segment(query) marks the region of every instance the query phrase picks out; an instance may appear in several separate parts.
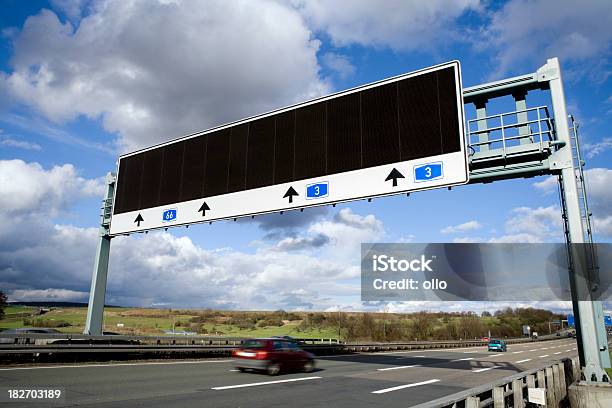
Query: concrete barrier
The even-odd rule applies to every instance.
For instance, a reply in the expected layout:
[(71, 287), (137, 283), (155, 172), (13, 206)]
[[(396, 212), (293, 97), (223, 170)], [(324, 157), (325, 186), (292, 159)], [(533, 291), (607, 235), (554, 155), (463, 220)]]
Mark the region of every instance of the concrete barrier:
[(569, 401), (572, 408), (608, 408), (612, 407), (612, 385), (610, 384), (593, 383), (582, 381), (571, 384), (568, 388)]

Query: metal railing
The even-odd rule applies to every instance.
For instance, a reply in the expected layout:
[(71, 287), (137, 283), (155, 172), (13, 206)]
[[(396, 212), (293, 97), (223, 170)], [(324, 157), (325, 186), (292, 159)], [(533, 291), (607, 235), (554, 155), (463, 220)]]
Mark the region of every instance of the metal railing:
[(529, 400), (529, 389), (539, 388), (544, 390), (546, 406), (558, 407), (561, 402), (567, 398), (569, 385), (580, 379), (580, 367), (577, 357), (550, 362), (534, 369), (512, 375), (490, 383), (419, 405), (413, 408), (476, 408), (485, 407), (504, 408), (508, 407), (521, 408), (528, 406)]
[(491, 151), (497, 151), (504, 158), (517, 153), (521, 153), (520, 149), (515, 151), (511, 148), (529, 144), (532, 150), (535, 145), (540, 153), (549, 148), (549, 143), (555, 140), (553, 121), (546, 106), (539, 106), (531, 108), (487, 116), (468, 120), (468, 146), (470, 156), (480, 153), (487, 153)]

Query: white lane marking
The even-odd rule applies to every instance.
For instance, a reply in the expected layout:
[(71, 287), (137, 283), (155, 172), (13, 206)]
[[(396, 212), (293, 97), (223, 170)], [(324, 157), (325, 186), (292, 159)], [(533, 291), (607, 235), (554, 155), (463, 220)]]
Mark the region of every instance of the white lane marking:
[(229, 372), (237, 372), (240, 370), (236, 369), (230, 369)]
[(234, 360), (215, 360), (213, 361), (188, 361), (166, 362), (131, 363), (100, 364), (65, 365), (53, 366), (31, 367), (20, 367), (4, 368), (0, 368), (0, 371), (25, 370), (50, 369), (63, 368), (80, 368), (103, 367), (131, 366), (163, 365), (182, 364), (192, 364), (215, 363), (222, 363), (231, 362)]
[(421, 365), (408, 365), (406, 366), (401, 366), (386, 368), (377, 369), (377, 371), (384, 371), (395, 370), (400, 369), (417, 367), (421, 367)]
[(547, 347), (543, 347), (545, 348), (541, 348), (540, 350), (546, 350), (549, 348)]
[(515, 352), (512, 353), (515, 354), (523, 353), (523, 351), (517, 351)]
[(537, 351), (537, 349), (536, 349), (532, 349), (527, 351), (532, 352)]
[(419, 358), (426, 358), (426, 356), (424, 355), (417, 355), (419, 356), (414, 356), (412, 357)]
[(502, 356), (504, 354), (497, 354), (493, 355), (487, 356), (491, 358), (498, 357)]
[(570, 352), (571, 350), (572, 349), (569, 349), (565, 350), (565, 352)]
[(470, 360), (474, 360), (474, 358), (465, 358), (461, 359), (451, 360), (451, 362), (466, 361)]
[(373, 391), (371, 392), (374, 394), (380, 394), (407, 388), (423, 385), (434, 383), (440, 381), (439, 379), (432, 379), (430, 380), (424, 381), (416, 383), (408, 384), (403, 385), (384, 389)]
[(480, 351), (465, 351), (464, 354), (472, 354), (477, 353)]
[(527, 362), (533, 360), (531, 359), (523, 359), (525, 360), (521, 360), (514, 362), (517, 363), (522, 363)]
[(323, 378), (319, 376), (314, 376), (312, 377), (308, 377), (298, 378), (283, 380), (270, 381), (254, 383), (241, 384), (237, 385), (224, 386), (214, 387), (210, 388), (213, 390), (223, 390), (239, 388), (258, 386), (265, 385), (282, 383), (302, 381), (318, 379)]
[(539, 356), (539, 358), (544, 358), (550, 356), (548, 354), (544, 354), (546, 355)]
[(556, 352), (554, 353), (553, 354), (557, 355), (562, 353), (560, 352)]
[(492, 366), (494, 367), (489, 367), (478, 369), (472, 370), (473, 373), (478, 373), (482, 372), (487, 371), (498, 368), (500, 366)]

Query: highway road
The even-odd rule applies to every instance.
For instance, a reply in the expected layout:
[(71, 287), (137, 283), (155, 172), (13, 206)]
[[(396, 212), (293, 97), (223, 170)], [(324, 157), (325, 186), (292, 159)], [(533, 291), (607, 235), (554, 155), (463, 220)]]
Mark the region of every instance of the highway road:
[[(66, 393), (65, 406), (110, 407), (313, 407), (408, 407), (470, 388), (541, 365), (545, 362), (576, 355), (577, 347), (574, 338), (510, 345), (505, 353), (488, 353), (485, 347), (454, 349), (421, 350), (330, 356), (317, 359), (317, 370), (312, 373), (290, 373), (273, 377), (255, 373), (241, 373), (235, 370), (231, 360), (183, 360), (179, 361), (88, 364), (41, 367), (0, 368), (0, 386), (20, 388), (64, 388)], [(43, 406), (31, 403), (3, 404), (3, 406)]]

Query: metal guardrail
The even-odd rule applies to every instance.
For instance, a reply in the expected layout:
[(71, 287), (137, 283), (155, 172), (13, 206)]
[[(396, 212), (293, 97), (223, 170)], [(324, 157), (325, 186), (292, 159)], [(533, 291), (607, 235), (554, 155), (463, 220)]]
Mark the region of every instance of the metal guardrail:
[[(44, 333), (18, 333), (6, 334), (0, 333), (0, 349), (6, 344), (10, 343), (22, 345), (69, 344), (105, 344), (110, 345), (114, 344), (173, 345), (189, 345), (216, 346), (229, 345), (234, 346), (239, 345), (247, 338), (243, 337), (207, 336), (181, 335), (175, 336), (154, 336), (122, 335), (105, 335), (97, 336), (78, 334)], [(340, 344), (339, 339), (329, 338), (296, 338), (295, 340), (305, 344)]]
[(577, 356), (573, 358), (566, 358), (548, 363), (534, 369), (512, 375), (481, 386), (415, 406), (414, 408), (476, 408), (485, 407), (504, 408), (508, 407), (523, 408), (528, 405), (528, 389), (539, 388), (545, 389), (546, 406), (556, 407), (568, 396), (568, 386), (574, 382), (580, 380), (580, 367)]
[[(130, 336), (114, 335), (96, 336), (61, 334), (9, 334), (0, 336), (0, 355), (7, 354), (36, 354), (117, 352), (115, 353), (152, 353), (169, 352), (228, 353), (233, 349), (239, 346), (246, 338), (231, 337), (177, 336)], [(449, 341), (419, 341), (388, 343), (342, 343), (335, 339), (315, 338), (295, 339), (300, 342), (306, 350), (326, 352), (333, 354), (341, 352), (369, 352), (403, 350), (469, 347), (483, 346), (487, 343), (479, 340)], [(505, 340), (508, 344), (538, 341), (546, 341), (546, 336), (538, 340), (521, 338)], [(551, 337), (547, 340), (561, 339), (564, 337)]]

